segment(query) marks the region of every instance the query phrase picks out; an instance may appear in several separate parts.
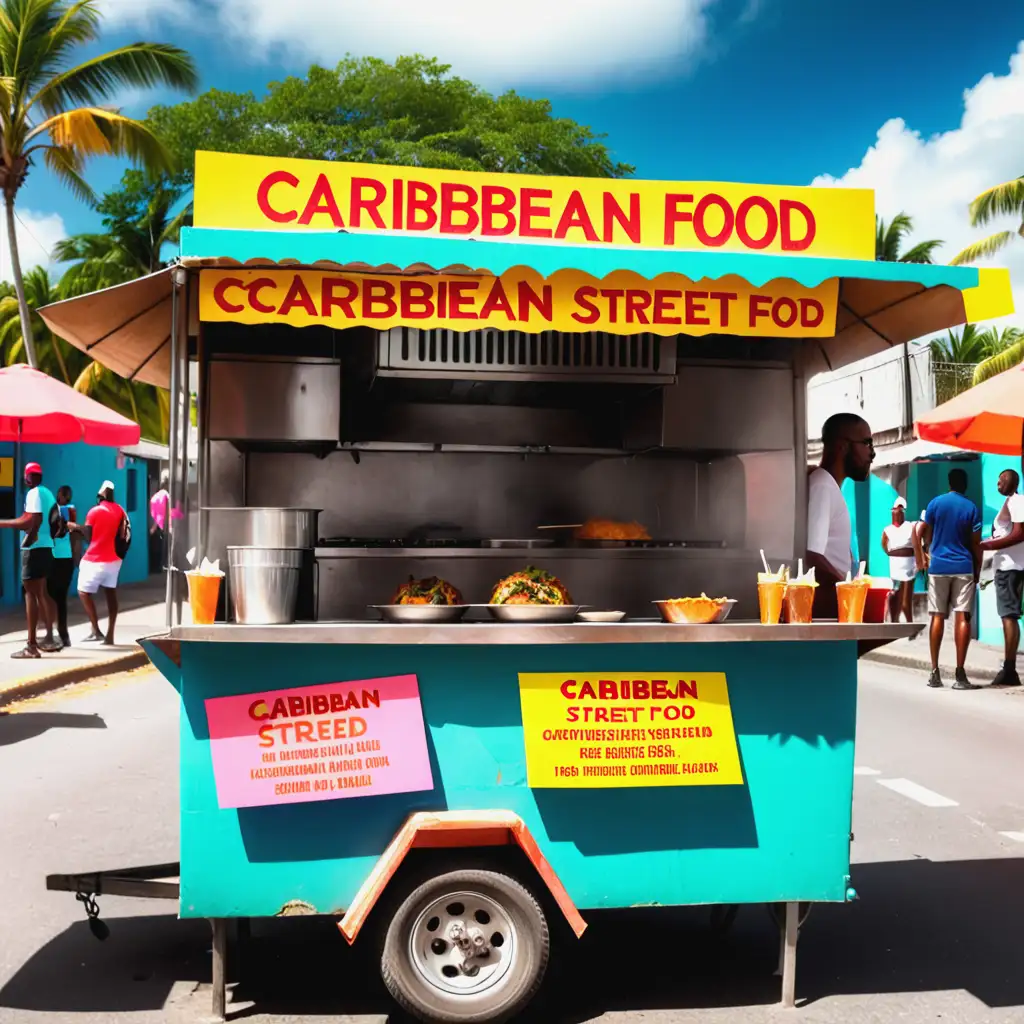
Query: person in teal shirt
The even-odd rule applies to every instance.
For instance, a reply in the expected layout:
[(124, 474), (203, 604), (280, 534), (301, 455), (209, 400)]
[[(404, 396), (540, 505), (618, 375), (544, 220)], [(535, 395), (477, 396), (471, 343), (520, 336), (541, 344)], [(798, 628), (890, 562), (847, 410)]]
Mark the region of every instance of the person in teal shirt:
[(53, 558), (54, 543), (49, 522), (50, 511), (57, 504), (54, 495), (43, 484), (42, 467), (34, 462), (25, 465), (24, 480), (27, 489), (25, 497), (25, 512), (15, 520), (0, 520), (0, 527), (22, 530), (22, 578), (25, 597), (27, 625), (27, 640), (25, 648), (10, 655), (15, 659), (38, 659), (41, 651), (49, 653), (62, 650), (62, 644), (51, 641), (36, 642), (37, 623), (41, 617), (47, 635), (52, 636), (55, 608), (47, 592), (47, 581)]
[[(68, 629), (68, 616), (67, 599), (77, 560), (77, 552), (78, 540), (77, 535), (68, 530), (63, 537), (54, 538), (53, 559), (47, 581), (47, 591), (55, 606), (57, 631), (60, 643), (65, 647), (71, 646), (71, 642)], [(58, 490), (56, 496), (57, 507), (65, 524), (77, 522), (76, 510), (72, 502), (72, 489), (67, 485), (62, 485)], [(44, 640), (44, 644), (52, 644), (54, 640), (52, 633), (48, 633)]]

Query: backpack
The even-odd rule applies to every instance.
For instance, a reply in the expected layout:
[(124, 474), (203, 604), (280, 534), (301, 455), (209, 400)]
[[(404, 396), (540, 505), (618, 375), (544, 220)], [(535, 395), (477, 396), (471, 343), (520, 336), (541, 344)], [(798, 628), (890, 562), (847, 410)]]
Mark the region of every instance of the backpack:
[(64, 538), (68, 536), (69, 531), (67, 523), (60, 511), (60, 506), (55, 502), (50, 508), (48, 516), (48, 520), (49, 530), (51, 538), (55, 540)]
[(126, 557), (132, 541), (132, 530), (129, 518), (127, 513), (123, 513), (122, 520), (114, 539), (114, 547), (117, 557), (122, 560)]

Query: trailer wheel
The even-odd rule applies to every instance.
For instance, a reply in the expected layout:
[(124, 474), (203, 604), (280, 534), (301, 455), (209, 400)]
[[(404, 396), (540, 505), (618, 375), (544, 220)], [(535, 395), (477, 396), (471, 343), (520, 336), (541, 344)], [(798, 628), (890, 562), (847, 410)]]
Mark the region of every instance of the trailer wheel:
[(440, 875), (416, 887), (402, 903), (387, 927), (381, 961), (382, 980), (400, 1007), (424, 1021), (475, 1024), (506, 1021), (527, 1006), (541, 984), (549, 957), (549, 933), (546, 918), (537, 900), (522, 884), (503, 874), (482, 870), (459, 870)]

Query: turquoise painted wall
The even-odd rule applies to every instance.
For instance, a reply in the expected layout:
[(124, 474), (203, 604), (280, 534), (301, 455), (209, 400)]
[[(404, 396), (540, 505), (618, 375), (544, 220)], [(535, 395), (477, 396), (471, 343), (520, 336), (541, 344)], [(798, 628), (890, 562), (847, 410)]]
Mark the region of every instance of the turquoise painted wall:
[[(148, 496), (147, 465), (146, 461), (124, 458), (122, 468), (118, 468), (118, 454), (115, 448), (91, 446), (81, 443), (66, 445), (27, 444), (22, 445), (22, 464), (35, 460), (43, 467), (45, 484), (55, 492), (63, 483), (71, 486), (80, 522), (93, 504), (100, 484), (107, 478), (114, 483), (116, 500), (128, 511), (133, 530), (133, 542), (123, 565), (120, 579), (122, 583), (143, 581), (148, 575), (147, 531), (148, 527)], [(0, 534), (0, 605), (11, 606), (21, 604), (19, 533), (3, 530)], [(14, 444), (0, 442), (0, 456), (13, 456)], [(129, 509), (130, 474), (134, 474), (134, 505)]]
[[(983, 536), (990, 537), (992, 524), (1004, 501), (997, 488), (998, 477), (1003, 470), (1011, 468), (1022, 474), (1022, 459), (998, 455), (983, 454), (979, 459), (982, 496), (981, 508), (983, 524)], [(979, 605), (979, 638), (982, 642), (999, 646), (1003, 644), (1002, 623), (996, 612), (994, 587), (990, 586), (981, 591)], [(1020, 649), (1024, 649), (1023, 641)]]

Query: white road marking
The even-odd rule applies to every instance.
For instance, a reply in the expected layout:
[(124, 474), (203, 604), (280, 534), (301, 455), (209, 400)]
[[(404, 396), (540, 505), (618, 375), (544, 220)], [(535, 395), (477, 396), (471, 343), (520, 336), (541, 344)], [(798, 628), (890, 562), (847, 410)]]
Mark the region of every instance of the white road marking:
[(1003, 831), (998, 833), (999, 835), (1019, 843), (1024, 843), (1024, 832), (1016, 831)]
[(936, 808), (958, 806), (958, 802), (950, 799), (904, 778), (896, 778), (894, 779), (876, 779), (879, 784), (891, 790), (907, 797), (925, 806)]
[(854, 770), (855, 776), (876, 776), (881, 774), (881, 771), (865, 766), (856, 766)]

